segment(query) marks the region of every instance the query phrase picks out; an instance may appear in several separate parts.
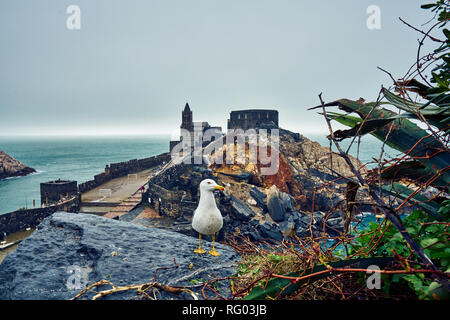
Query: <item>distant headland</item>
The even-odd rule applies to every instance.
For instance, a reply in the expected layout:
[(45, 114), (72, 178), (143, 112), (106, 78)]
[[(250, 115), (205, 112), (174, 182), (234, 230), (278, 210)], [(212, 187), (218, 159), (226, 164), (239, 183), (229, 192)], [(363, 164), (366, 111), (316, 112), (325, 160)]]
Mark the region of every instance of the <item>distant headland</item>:
[(0, 180), (5, 178), (19, 176), (24, 176), (37, 171), (30, 167), (29, 167), (0, 150)]

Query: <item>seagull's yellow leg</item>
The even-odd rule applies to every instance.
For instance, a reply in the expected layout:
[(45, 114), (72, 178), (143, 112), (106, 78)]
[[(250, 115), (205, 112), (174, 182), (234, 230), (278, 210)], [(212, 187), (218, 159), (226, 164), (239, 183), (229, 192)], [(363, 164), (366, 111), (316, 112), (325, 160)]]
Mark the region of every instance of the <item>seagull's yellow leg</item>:
[(199, 233), (199, 248), (194, 250), (195, 253), (203, 254), (207, 252), (201, 248), (201, 233)]
[(209, 254), (210, 254), (214, 256), (220, 256), (220, 254), (216, 251), (214, 247), (215, 241), (215, 234), (213, 234), (212, 238), (213, 242), (213, 246), (211, 250), (210, 249)]

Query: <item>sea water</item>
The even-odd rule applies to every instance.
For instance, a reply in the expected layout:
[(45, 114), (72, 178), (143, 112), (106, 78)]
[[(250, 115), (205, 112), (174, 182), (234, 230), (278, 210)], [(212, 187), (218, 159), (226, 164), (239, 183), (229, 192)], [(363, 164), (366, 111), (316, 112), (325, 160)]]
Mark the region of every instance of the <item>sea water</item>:
[[(6, 213), (22, 208), (33, 208), (33, 199), (38, 208), (40, 205), (40, 183), (57, 179), (68, 180), (75, 180), (80, 183), (93, 179), (94, 175), (103, 172), (106, 164), (149, 157), (169, 151), (169, 135), (160, 135), (156, 136), (100, 136), (28, 137), (0, 137), (0, 149), (28, 166), (34, 168), (38, 172), (22, 177), (14, 177), (0, 180), (0, 214)], [(359, 159), (364, 162), (370, 161), (374, 157), (378, 158), (382, 143), (372, 136), (363, 137), (358, 150), (356, 140), (350, 151), (352, 155), (359, 155)], [(305, 135), (311, 139), (320, 143), (325, 146), (330, 146), (325, 134), (319, 135)], [(350, 141), (342, 142), (345, 151)], [(388, 152), (393, 153), (391, 148), (385, 147)]]
[(32, 208), (34, 199), (36, 207), (40, 207), (40, 183), (57, 179), (68, 180), (75, 180), (81, 183), (93, 179), (95, 175), (103, 172), (106, 164), (144, 158), (160, 154), (169, 151), (169, 135), (159, 135), (157, 136), (95, 136), (35, 137), (0, 137), (0, 149), (26, 165), (35, 169), (36, 173), (21, 177), (13, 177), (0, 180), (0, 214), (6, 213), (22, 208)]

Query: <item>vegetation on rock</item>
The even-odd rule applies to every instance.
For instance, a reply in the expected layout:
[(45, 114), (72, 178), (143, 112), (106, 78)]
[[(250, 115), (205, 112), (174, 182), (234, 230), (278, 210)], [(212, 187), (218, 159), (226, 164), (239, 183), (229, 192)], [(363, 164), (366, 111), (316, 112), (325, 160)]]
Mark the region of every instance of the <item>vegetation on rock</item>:
[[(365, 102), (362, 98), (356, 101), (343, 99), (324, 104), (320, 93), (320, 105), (310, 109), (320, 109), (329, 127), (330, 153), (332, 143), (338, 150), (338, 156), (345, 161), (350, 172), (322, 186), (314, 186), (312, 214), (314, 210), (314, 196), (323, 187), (331, 187), (339, 181), (346, 183), (346, 228), (340, 235), (332, 237), (325, 232), (325, 222), (334, 213), (333, 209), (324, 216), (324, 233), (318, 236), (313, 232), (311, 216), (310, 235), (301, 237), (294, 235), (290, 241), (283, 240), (276, 246), (266, 243), (256, 244), (237, 236), (240, 241), (233, 240), (232, 245), (243, 254), (239, 274), (233, 281), (234, 288), (231, 298), (261, 299), (449, 299), (450, 250), (448, 233), (450, 204), (449, 193), (450, 80), (449, 74), (450, 60), (450, 32), (446, 27), (450, 14), (450, 4), (448, 0), (440, 0), (421, 7), (433, 11), (434, 17), (425, 31), (416, 28), (401, 20), (420, 34), (421, 38), (415, 62), (403, 77), (397, 80), (388, 72), (384, 70), (394, 82), (391, 88), (381, 88), (377, 102)], [(342, 150), (339, 142), (350, 138), (352, 144), (366, 134), (371, 134), (383, 142), (378, 159), (374, 159), (375, 169), (364, 171), (351, 162), (347, 151)], [(385, 159), (384, 144), (402, 152), (397, 158)], [(371, 274), (378, 274), (382, 280), (379, 288), (373, 289), (368, 283)], [(437, 48), (428, 54), (421, 53), (425, 40), (437, 44)], [(333, 131), (331, 124), (334, 120), (351, 128)], [(367, 223), (367, 211), (377, 214), (372, 222)], [(342, 112), (330, 112), (329, 107), (338, 107)], [(434, 36), (433, 31), (442, 30), (441, 37)], [(412, 209), (405, 216), (405, 208)], [(430, 80), (424, 73), (429, 70)], [(337, 173), (330, 167), (330, 174)]]

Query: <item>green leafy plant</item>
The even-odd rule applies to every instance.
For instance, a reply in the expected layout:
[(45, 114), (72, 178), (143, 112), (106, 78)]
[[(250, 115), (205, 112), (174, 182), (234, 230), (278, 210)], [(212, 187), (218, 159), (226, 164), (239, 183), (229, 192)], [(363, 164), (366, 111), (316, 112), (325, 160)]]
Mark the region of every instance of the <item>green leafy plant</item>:
[[(444, 272), (450, 272), (450, 252), (448, 227), (448, 223), (436, 221), (422, 210), (416, 210), (403, 220), (404, 225), (415, 241), (419, 243), (427, 256), (431, 258), (438, 267)], [(363, 251), (359, 255), (376, 257), (379, 256), (392, 256), (397, 255), (406, 259), (410, 258), (411, 252), (399, 231), (391, 225), (380, 228), (377, 223), (369, 223), (369, 228), (362, 231), (363, 235), (358, 237), (355, 243), (351, 245), (350, 253), (357, 252), (370, 247), (370, 242), (374, 236), (373, 232), (378, 232), (375, 236), (379, 244), (369, 252)], [(403, 281), (409, 285), (416, 293), (418, 298), (422, 299), (437, 298), (437, 299), (448, 298), (448, 293), (437, 291), (439, 284), (423, 274), (419, 273), (417, 274), (397, 274), (386, 280), (383, 284), (388, 285), (392, 282), (397, 283)], [(439, 210), (441, 216), (448, 221), (450, 213), (450, 199), (443, 202)]]
[[(329, 139), (334, 141), (340, 155), (350, 162), (346, 153), (342, 152), (337, 142), (346, 139), (354, 139), (366, 134), (371, 134), (386, 144), (402, 153), (397, 159), (382, 160), (383, 150), (378, 161), (378, 169), (364, 173), (352, 171), (361, 186), (368, 186), (375, 207), (389, 219), (371, 223), (365, 231), (354, 232), (342, 242), (346, 247), (346, 258), (342, 259), (342, 250), (331, 253), (305, 249), (315, 259), (312, 267), (281, 274), (268, 273), (266, 281), (259, 281), (244, 299), (275, 299), (288, 296), (322, 279), (332, 279), (340, 272), (359, 272), (361, 282), (364, 278), (361, 270), (373, 264), (384, 267), (394, 263), (403, 267), (394, 271), (384, 270), (382, 275), (384, 293), (387, 298), (396, 287), (408, 286), (419, 299), (448, 299), (448, 279), (450, 252), (448, 235), (450, 200), (443, 201), (450, 190), (450, 156), (449, 145), (450, 119), (450, 31), (444, 27), (450, 18), (450, 4), (448, 0), (440, 0), (434, 3), (423, 5), (422, 9), (428, 9), (435, 13), (435, 22), (426, 32), (410, 26), (424, 37), (419, 42), (417, 61), (402, 79), (396, 80), (389, 74), (394, 83), (394, 87), (381, 89), (378, 102), (366, 102), (362, 99), (357, 100), (341, 99), (325, 104), (319, 94), (322, 104), (309, 109), (321, 109), (330, 129)], [(408, 205), (420, 208), (401, 221), (391, 203), (384, 204), (374, 190), (384, 195), (390, 195)], [(439, 45), (432, 53), (420, 56), (420, 52), (425, 40), (431, 40)], [(331, 120), (344, 124), (350, 129), (332, 131)], [(431, 186), (437, 188), (438, 194), (431, 197), (420, 192), (426, 190)], [(434, 28), (443, 30), (443, 40), (430, 35)], [(331, 107), (338, 107), (340, 112), (325, 111)], [(422, 73), (430, 68), (430, 80)], [(440, 281), (433, 280), (435, 275)]]
[[(380, 266), (384, 266), (392, 263), (395, 259), (382, 257), (375, 258), (366, 258), (346, 260), (332, 262), (326, 265), (320, 265), (304, 270), (289, 273), (284, 275), (285, 278), (275, 277), (268, 281), (267, 284), (254, 287), (249, 294), (245, 296), (244, 300), (254, 300), (273, 299), (277, 297), (281, 297), (286, 296), (298, 290), (303, 286), (327, 277), (331, 276), (333, 271), (327, 272), (329, 267), (334, 268), (342, 268), (346, 267), (359, 268), (366, 268), (375, 264)], [(301, 278), (297, 281), (290, 279), (296, 277)]]

